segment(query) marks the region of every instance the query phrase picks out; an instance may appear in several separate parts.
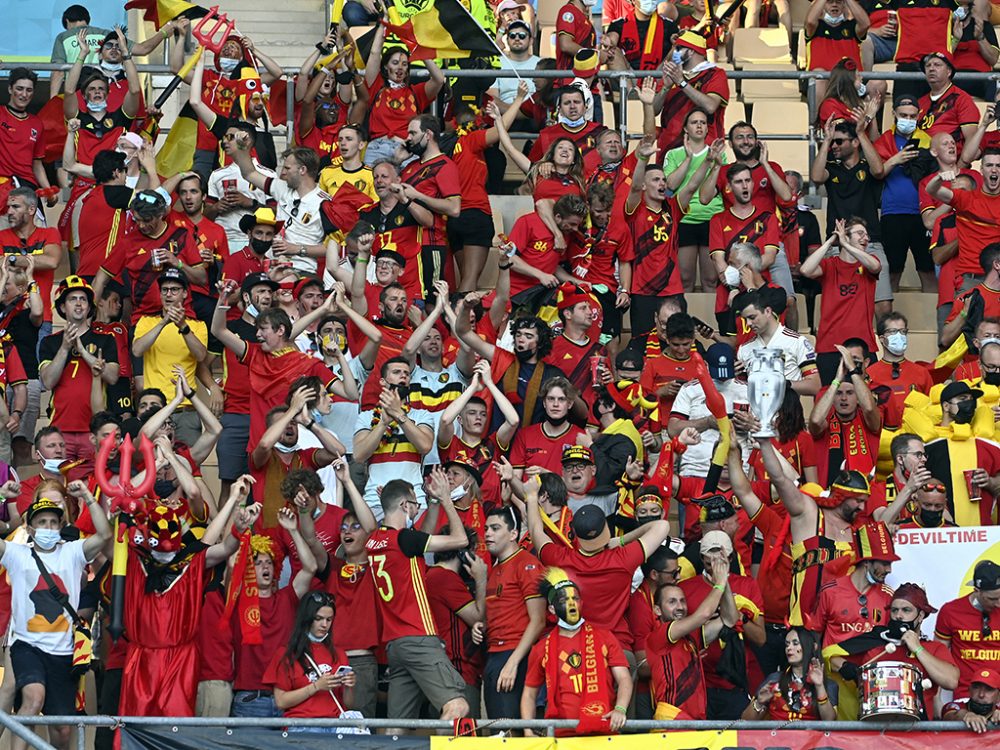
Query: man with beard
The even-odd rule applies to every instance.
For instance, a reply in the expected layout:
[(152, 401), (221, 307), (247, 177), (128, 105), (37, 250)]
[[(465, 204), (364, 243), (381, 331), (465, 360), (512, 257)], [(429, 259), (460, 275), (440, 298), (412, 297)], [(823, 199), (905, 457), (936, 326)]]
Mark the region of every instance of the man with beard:
[[(557, 619), (557, 625), (549, 634), (532, 648), (520, 704), (520, 719), (535, 720), (538, 694), (543, 684), (546, 688), (545, 719), (580, 719), (575, 734), (618, 732), (624, 727), (632, 694), (633, 682), (627, 660), (618, 641), (611, 632), (584, 619), (582, 590), (561, 569), (549, 567), (538, 589), (547, 602), (549, 613)], [(572, 734), (575, 730), (556, 730), (556, 734)], [(616, 687), (615, 698), (611, 696), (612, 682)], [(534, 736), (534, 731), (526, 730), (525, 736)]]
[(454, 273), (448, 252), (447, 219), (458, 217), (461, 212), (462, 194), (459, 174), (454, 162), (442, 153), (439, 144), (442, 131), (440, 120), (434, 115), (424, 114), (410, 120), (403, 149), (418, 158), (405, 164), (400, 175), (400, 181), (390, 187), (399, 202), (421, 225), (416, 235), (420, 251), (416, 266), (421, 293), (418, 298), (433, 303), (435, 295), (434, 281), (453, 280)]
[[(62, 506), (44, 497), (38, 499), (27, 509), (26, 520), (30, 545), (0, 541), (0, 557), (10, 579), (12, 607), (10, 656), (16, 689), (20, 694), (21, 702), (18, 714), (27, 718), (43, 713), (50, 715), (69, 715), (75, 711), (75, 681), (72, 676), (74, 644), (74, 629), (69, 612), (80, 606), (81, 583), (87, 566), (111, 539), (112, 529), (100, 505), (81, 481), (70, 483), (68, 493), (74, 502), (82, 500), (90, 514), (96, 533), (86, 538), (66, 542), (61, 537), (65, 514)], [(50, 740), (60, 749), (68, 748), (72, 728), (67, 725), (50, 728)], [(27, 750), (25, 741), (15, 737), (10, 745), (18, 750)], [(53, 594), (54, 588), (62, 597)]]
[[(246, 180), (231, 155), (236, 148), (237, 133), (243, 133), (245, 138), (249, 139), (252, 151), (256, 142), (256, 130), (251, 124), (240, 121), (230, 121), (221, 140), (222, 151), (227, 157), (228, 163), (212, 172), (208, 179), (208, 188), (204, 211), (206, 217), (218, 223), (225, 230), (230, 251), (235, 253), (237, 248), (247, 246), (247, 232), (243, 225), (245, 217), (256, 215), (259, 210), (268, 204), (269, 199), (266, 193)], [(268, 178), (275, 178), (276, 174), (252, 157), (252, 162), (256, 172)]]
[[(508, 24), (505, 31), (506, 45), (504, 68), (522, 71), (534, 71), (541, 58), (533, 54), (533, 32), (531, 27), (525, 20), (515, 19)], [(513, 105), (518, 92), (519, 79), (515, 77), (496, 78), (492, 87), (486, 91), (503, 114)], [(526, 84), (528, 96), (536, 92), (533, 78), (527, 77), (523, 79)]]
[[(471, 328), (468, 310), (478, 299), (478, 295), (470, 293), (457, 305), (455, 331), (459, 339), (477, 354), (491, 363), (492, 377), (516, 409), (523, 428), (540, 423), (545, 418), (545, 408), (539, 392), (542, 384), (556, 378), (565, 378), (560, 370), (544, 361), (551, 351), (551, 328), (540, 318), (527, 316), (514, 318), (509, 327), (514, 341), (514, 354), (489, 342), (483, 341)], [(581, 400), (578, 411), (585, 415), (586, 408)]]
[(875, 467), (882, 425), (882, 416), (876, 399), (867, 384), (862, 362), (856, 363), (851, 353), (843, 346), (837, 346), (841, 358), (836, 375), (827, 389), (819, 395), (808, 420), (808, 429), (816, 444), (816, 454), (819, 484), (826, 486), (829, 478), (843, 468), (854, 470), (866, 475)]
[[(373, 371), (381, 369), (390, 359), (402, 358), (404, 347), (414, 331), (407, 321), (408, 298), (406, 290), (399, 283), (392, 283), (383, 287), (379, 294), (379, 314), (373, 325), (381, 336), (378, 347), (373, 351), (369, 345), (370, 338), (365, 330), (357, 324), (353, 317), (348, 321), (347, 334), (349, 348), (353, 352), (358, 352), (367, 368)], [(379, 400), (380, 390), (377, 383), (366, 383), (361, 395), (362, 408), (372, 408)], [(364, 313), (351, 305), (354, 313), (360, 317)], [(364, 306), (363, 297), (355, 296), (354, 298)]]
[(39, 200), (33, 189), (23, 187), (12, 190), (7, 198), (7, 217), (9, 228), (0, 232), (0, 252), (7, 263), (22, 269), (28, 269), (27, 255), (33, 260), (32, 273), (43, 303), (43, 323), (40, 331), (44, 336), (52, 331), (52, 311), (50, 303), (55, 271), (59, 267), (62, 257), (58, 229), (40, 226), (36, 222)]
[(942, 709), (942, 720), (962, 721), (977, 734), (986, 734), (990, 724), (1000, 724), (1000, 669), (984, 669), (977, 672), (968, 690), (968, 697), (950, 701)]
[[(519, 545), (521, 517), (515, 506), (496, 507), (487, 514), (484, 536), (486, 547), (494, 561), (488, 576), (486, 591), (486, 623), (487, 660), (483, 675), (485, 711), (490, 719), (520, 717), (519, 707), (531, 649), (545, 628), (545, 601), (537, 590), (543, 567), (536, 557)], [(483, 627), (472, 634), (481, 638)]]
[[(788, 202), (792, 200), (792, 192), (785, 179), (783, 169), (775, 162), (769, 161), (766, 143), (758, 139), (757, 130), (749, 123), (741, 121), (730, 127), (728, 138), (736, 163), (744, 164), (751, 168), (752, 184), (756, 186), (753, 192), (753, 201), (760, 210), (774, 212), (777, 201)], [(704, 181), (699, 188), (699, 201), (707, 206), (716, 195), (721, 194), (725, 205), (730, 206), (733, 201), (732, 193), (727, 183), (726, 176), (720, 169), (718, 176), (714, 182), (709, 180)]]
[(517, 432), (510, 453), (510, 460), (516, 471), (518, 479), (523, 479), (528, 468), (561, 473), (562, 467), (561, 463), (564, 447), (575, 444), (580, 429), (569, 422), (570, 410), (577, 393), (566, 377), (556, 376), (544, 382), (540, 387), (539, 396), (545, 416), (543, 421), (524, 427)]
[[(822, 629), (822, 642), (828, 647), (876, 627), (889, 624), (889, 611), (894, 591), (884, 582), (891, 572), (892, 563), (900, 559), (894, 552), (891, 535), (885, 524), (873, 521), (857, 531), (857, 555), (852, 572), (824, 585), (819, 596), (819, 605), (809, 627), (814, 630)], [(854, 682), (858, 675), (857, 665), (833, 659), (829, 662), (832, 676), (839, 686), (838, 717), (843, 720), (856, 720), (858, 711), (857, 692)]]
[(955, 695), (962, 696), (968, 694), (971, 686), (983, 670), (1000, 670), (1000, 659), (995, 645), (1000, 638), (1000, 566), (990, 560), (981, 560), (975, 566), (972, 579), (968, 585), (973, 586), (973, 592), (943, 604), (935, 623), (935, 639), (949, 646), (952, 658), (961, 670)]
[(210, 322), (214, 304), (214, 296), (210, 295), (209, 290), (214, 290), (222, 274), (222, 265), (231, 253), (225, 228), (203, 215), (207, 185), (200, 176), (192, 174), (181, 179), (177, 185), (177, 195), (184, 215), (174, 218), (173, 223), (178, 226), (185, 226), (191, 233), (207, 273), (207, 282), (203, 284), (197, 283), (191, 286), (191, 301), (197, 318), (207, 326)]
[(958, 526), (992, 525), (994, 521), (994, 500), (1000, 493), (1000, 449), (995, 442), (972, 436), (970, 432), (978, 401), (983, 395), (983, 391), (969, 386), (965, 381), (950, 382), (940, 393), (942, 419), (939, 431), (943, 436), (927, 443), (927, 469), (935, 476), (942, 477), (948, 490), (949, 503), (948, 510)]
[(895, 523), (897, 518), (908, 516), (915, 495), (931, 478), (931, 473), (926, 469), (927, 456), (923, 440), (918, 435), (911, 433), (899, 433), (892, 438), (889, 451), (893, 464), (893, 472), (883, 480), (878, 480), (872, 483), (871, 501), (874, 509), (871, 513), (871, 519), (891, 524)]
[(392, 357), (381, 366), (378, 396), (374, 406), (359, 412), (354, 436), (353, 459), (368, 464), (368, 479), (365, 490), (365, 500), (378, 520), (382, 516), (379, 501), (379, 488), (394, 479), (405, 480), (414, 486), (418, 504), (422, 506), (424, 498), (422, 469), (424, 458), (434, 444), (433, 417), (424, 409), (412, 409), (409, 402), (409, 389), (412, 366), (404, 357)]
[(988, 148), (983, 153), (980, 168), (982, 175), (982, 187), (972, 190), (953, 190), (944, 185), (956, 177), (958, 172), (954, 170), (937, 173), (926, 186), (927, 193), (933, 198), (951, 206), (955, 212), (959, 245), (954, 268), (957, 292), (962, 293), (969, 291), (984, 281), (984, 272), (980, 264), (980, 251), (988, 246), (1000, 241), (1000, 161), (1000, 149)]
[(594, 456), (590, 449), (581, 445), (570, 445), (562, 449), (562, 477), (567, 489), (567, 506), (574, 512), (586, 505), (595, 505), (601, 508), (607, 516), (613, 514), (617, 504), (617, 489), (613, 487), (611, 492), (600, 496), (589, 493), (595, 489), (594, 485), (597, 472)]
[(843, 471), (835, 477), (828, 493), (814, 497), (801, 491), (794, 480), (784, 469), (771, 438), (759, 438), (759, 447), (765, 468), (790, 518), (792, 566), (792, 592), (790, 602), (789, 626), (802, 626), (814, 613), (819, 603), (820, 591), (825, 583), (843, 572), (857, 554), (854, 545), (853, 523), (864, 507), (870, 493), (870, 485), (865, 476), (855, 471)]
[(729, 587), (729, 564), (721, 555), (711, 559), (709, 577), (712, 587), (697, 609), (690, 614), (683, 589), (676, 584), (666, 583), (655, 592), (653, 610), (658, 622), (647, 638), (645, 645), (653, 689), (654, 718), (658, 720), (679, 719), (705, 720), (707, 708), (707, 693), (700, 652), (719, 637), (723, 627), (734, 628), (739, 617), (732, 591)]

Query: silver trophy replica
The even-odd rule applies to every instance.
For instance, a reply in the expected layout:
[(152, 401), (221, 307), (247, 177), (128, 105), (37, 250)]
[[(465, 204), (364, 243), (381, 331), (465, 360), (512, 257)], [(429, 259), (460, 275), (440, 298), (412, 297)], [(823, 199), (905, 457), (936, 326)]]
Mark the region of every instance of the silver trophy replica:
[(764, 348), (754, 350), (747, 377), (748, 389), (748, 399), (751, 411), (761, 424), (760, 430), (751, 433), (752, 438), (777, 437), (772, 423), (783, 402), (785, 383), (783, 353), (780, 349)]

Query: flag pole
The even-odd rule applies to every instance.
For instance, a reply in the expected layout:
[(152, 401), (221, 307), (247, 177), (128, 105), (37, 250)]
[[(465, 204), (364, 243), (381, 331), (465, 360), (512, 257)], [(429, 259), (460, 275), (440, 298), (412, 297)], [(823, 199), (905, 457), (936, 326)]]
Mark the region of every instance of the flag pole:
[[(504, 59), (507, 59), (505, 54), (500, 49), (495, 40), (472, 14), (468, 8), (463, 4), (461, 0), (458, 0), (458, 4), (483, 32), (484, 36), (488, 38), (492, 46), (497, 52), (498, 56)], [(517, 69), (509, 68), (515, 72), (515, 75), (519, 81), (523, 80)], [(506, 68), (501, 67), (500, 70), (509, 70)]]

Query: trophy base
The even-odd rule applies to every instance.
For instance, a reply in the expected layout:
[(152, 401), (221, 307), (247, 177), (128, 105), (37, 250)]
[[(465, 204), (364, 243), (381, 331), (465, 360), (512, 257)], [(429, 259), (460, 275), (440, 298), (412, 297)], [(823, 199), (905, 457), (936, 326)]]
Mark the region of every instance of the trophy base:
[(763, 429), (750, 433), (750, 436), (754, 438), (774, 438), (778, 437), (777, 432), (773, 429)]

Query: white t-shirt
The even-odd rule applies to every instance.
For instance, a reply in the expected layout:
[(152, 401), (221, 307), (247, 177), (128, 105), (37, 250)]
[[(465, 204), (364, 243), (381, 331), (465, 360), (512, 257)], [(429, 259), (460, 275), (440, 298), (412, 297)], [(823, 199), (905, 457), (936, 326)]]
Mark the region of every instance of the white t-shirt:
[[(267, 200), (267, 196), (262, 190), (251, 185), (243, 176), (235, 162), (215, 170), (210, 174), (208, 182), (208, 197), (218, 200), (225, 196), (227, 187), (233, 185), (240, 194), (247, 196), (263, 205)], [(244, 209), (217, 214), (215, 221), (225, 229), (231, 255), (246, 247), (248, 240), (247, 234), (238, 227), (242, 216), (254, 213), (248, 209)], [(253, 159), (254, 169), (265, 177), (276, 178), (275, 172), (263, 166)]]
[[(500, 100), (509, 105), (514, 101), (520, 81), (516, 76), (507, 78), (498, 78), (495, 84)], [(501, 68), (507, 70), (534, 71), (542, 58), (531, 54), (527, 59), (519, 61), (511, 59), (505, 56), (501, 59)], [(528, 76), (524, 76), (523, 80), (527, 83), (529, 96), (535, 92), (534, 80)]]
[(779, 327), (768, 342), (764, 342), (757, 336), (740, 346), (736, 357), (746, 365), (748, 370), (750, 363), (754, 360), (753, 352), (758, 349), (768, 348), (781, 350), (783, 357), (785, 378), (790, 381), (803, 380), (803, 369), (816, 366), (816, 353), (814, 347), (807, 338), (785, 327)]
[[(468, 380), (463, 376), (456, 363), (453, 363), (439, 372), (429, 371), (419, 366), (415, 367), (411, 375), (410, 382), (411, 391), (416, 388), (428, 394), (439, 395), (450, 387), (454, 388), (457, 383), (460, 388), (459, 393), (468, 386)], [(431, 451), (426, 455), (424, 461), (425, 465), (432, 466), (441, 463), (437, 442), (437, 437), (440, 419), (444, 409), (443, 407), (438, 411), (430, 412), (432, 419), (432, 427), (434, 431), (434, 440)]]
[[(700, 433), (702, 442), (687, 447), (680, 460), (680, 476), (707, 477), (714, 448), (721, 436), (718, 430), (713, 428)], [(685, 383), (679, 390), (670, 412), (691, 421), (700, 419), (712, 415), (707, 405), (703, 386), (696, 380)], [(747, 402), (747, 385), (732, 379), (715, 383), (725, 402), (727, 413), (732, 413), (734, 401)]]
[[(372, 510), (377, 520), (381, 521), (383, 514), (377, 489), (394, 479), (402, 479), (413, 485), (418, 503), (425, 508), (422, 470), (423, 461), (418, 462), (400, 459), (373, 463), (368, 461), (369, 475), (364, 495), (365, 500)], [(410, 419), (418, 425), (434, 428), (434, 419), (429, 411), (418, 409), (411, 409), (407, 414)], [(373, 409), (359, 412), (354, 433), (370, 429), (374, 414)], [(394, 434), (401, 435), (403, 430), (397, 426)]]
[[(285, 222), (282, 232), (285, 242), (292, 245), (314, 245), (321, 244), (325, 236), (321, 216), (321, 203), (330, 197), (317, 187), (303, 195), (291, 189), (286, 182), (276, 178), (268, 182), (270, 193), (277, 201), (277, 218)], [(317, 260), (312, 256), (282, 256), (291, 262), (295, 271), (308, 274), (315, 274), (317, 270)]]
[[(12, 592), (11, 596), (12, 614), (11, 620), (12, 642), (22, 641), (50, 654), (61, 656), (73, 655), (73, 624), (65, 610), (51, 595), (28, 545), (8, 542), (0, 562), (6, 569), (10, 580)], [(83, 548), (84, 540), (62, 542), (51, 552), (39, 551), (39, 557), (58, 586), (68, 594), (70, 604), (77, 609), (79, 605), (82, 578), (87, 562)]]

